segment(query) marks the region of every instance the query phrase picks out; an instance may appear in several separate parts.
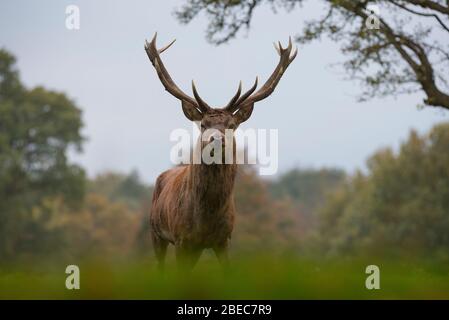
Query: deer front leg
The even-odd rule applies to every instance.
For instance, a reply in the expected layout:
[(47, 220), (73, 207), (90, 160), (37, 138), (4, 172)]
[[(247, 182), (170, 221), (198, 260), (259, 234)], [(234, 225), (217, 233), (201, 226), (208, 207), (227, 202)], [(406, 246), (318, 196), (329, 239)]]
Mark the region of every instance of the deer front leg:
[(178, 269), (184, 271), (191, 271), (197, 262), (202, 252), (202, 249), (194, 246), (188, 245), (180, 244), (175, 246), (175, 248), (177, 264), (178, 264)]
[(213, 247), (213, 250), (226, 276), (229, 272), (230, 268), (228, 241), (226, 240), (225, 242), (219, 245)]
[(161, 273), (162, 272), (164, 271), (164, 267), (166, 254), (167, 251), (168, 241), (165, 240), (160, 238), (154, 233), (151, 234), (153, 246), (156, 258), (158, 262), (158, 269)]

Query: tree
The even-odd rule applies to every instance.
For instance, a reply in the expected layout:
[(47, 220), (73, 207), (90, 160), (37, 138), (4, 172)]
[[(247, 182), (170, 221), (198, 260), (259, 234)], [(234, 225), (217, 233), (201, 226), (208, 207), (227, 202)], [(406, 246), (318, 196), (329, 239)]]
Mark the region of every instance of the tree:
[(232, 237), (232, 243), (233, 247), (237, 246), (242, 251), (247, 250), (253, 252), (258, 250), (263, 251), (270, 250), (272, 252), (296, 247), (303, 236), (305, 232), (303, 224), (301, 212), (297, 211), (289, 199), (278, 200), (271, 197), (268, 188), (268, 183), (257, 176), (256, 172), (248, 167), (242, 166), (237, 177), (235, 188), (236, 218), (235, 227)]
[(136, 236), (140, 226), (140, 215), (121, 202), (111, 202), (104, 196), (99, 194), (91, 193), (86, 195), (82, 207), (73, 212), (73, 210), (68, 210), (63, 201), (55, 201), (51, 202), (44, 208), (54, 217), (51, 221), (51, 226), (57, 231), (63, 234), (64, 252), (65, 256), (81, 258), (82, 257), (104, 257), (121, 255), (123, 256), (128, 255), (134, 252)]
[(105, 196), (111, 201), (116, 202), (120, 202), (128, 206), (132, 210), (138, 211), (151, 203), (152, 191), (152, 187), (143, 183), (137, 171), (133, 170), (129, 175), (111, 172), (108, 172), (98, 175), (94, 179), (89, 181), (88, 186), (88, 191)]
[[(447, 79), (449, 72), (449, 44), (435, 39), (446, 39), (449, 32), (449, 2), (440, 0), (321, 0), (327, 11), (323, 17), (306, 22), (305, 29), (295, 38), (299, 43), (305, 44), (325, 36), (341, 44), (341, 50), (348, 58), (343, 65), (350, 78), (359, 80), (364, 89), (360, 96), (360, 100), (420, 91), (425, 94), (424, 105), (449, 109), (449, 93)], [(182, 8), (176, 11), (177, 18), (183, 23), (188, 23), (201, 12), (205, 12), (210, 21), (207, 30), (207, 39), (214, 44), (221, 44), (235, 37), (242, 28), (249, 28), (257, 7), (269, 3), (274, 9), (282, 7), (291, 12), (307, 0), (188, 0)], [(378, 16), (379, 28), (367, 28), (366, 21), (374, 13), (373, 4), (381, 10)]]
[(0, 53), (0, 257), (13, 255), (21, 248), (32, 251), (39, 243), (34, 235), (42, 231), (41, 226), (32, 217), (32, 208), (40, 204), (45, 198), (61, 196), (72, 206), (79, 204), (84, 194), (85, 177), (84, 170), (76, 165), (69, 163), (66, 152), (71, 149), (80, 151), (83, 139), (80, 133), (82, 126), (80, 109), (65, 94), (40, 88), (28, 89), (21, 83), (15, 64), (15, 57), (1, 48)]
[(153, 191), (153, 187), (143, 183), (137, 171), (133, 170), (130, 174), (126, 175), (118, 173), (109, 172), (98, 175), (95, 179), (89, 181), (89, 185), (88, 189), (91, 194), (96, 195), (100, 195), (107, 198), (111, 203), (125, 205), (129, 212), (130, 212), (140, 220), (140, 228), (133, 236), (135, 240), (135, 248), (143, 255), (151, 253), (150, 223), (149, 216)]
[(337, 188), (345, 180), (345, 171), (337, 169), (327, 169), (325, 168), (317, 170), (313, 169), (301, 169), (297, 168), (288, 171), (283, 174), (277, 179), (270, 183), (270, 190), (274, 198), (288, 198), (293, 200), (295, 204), (299, 207), (301, 212), (308, 216), (312, 223), (315, 218), (315, 212), (323, 205), (326, 195)]
[(368, 174), (359, 173), (341, 189), (332, 194), (320, 215), (319, 233), (325, 248), (331, 251), (344, 252), (351, 252), (363, 249), (377, 250), (384, 253), (390, 251), (403, 254), (435, 253), (447, 255), (449, 247), (449, 235), (447, 231), (449, 227), (449, 123), (434, 126), (430, 133), (422, 137), (412, 130), (407, 141), (402, 144), (400, 150), (397, 154), (390, 149), (380, 150), (368, 160)]

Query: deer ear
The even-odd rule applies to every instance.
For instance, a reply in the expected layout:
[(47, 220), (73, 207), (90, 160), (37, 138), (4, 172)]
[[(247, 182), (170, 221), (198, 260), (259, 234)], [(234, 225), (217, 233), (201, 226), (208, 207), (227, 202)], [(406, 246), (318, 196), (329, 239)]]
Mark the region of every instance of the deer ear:
[(201, 121), (201, 120), (203, 116), (196, 107), (192, 104), (188, 102), (183, 100), (182, 103), (182, 108), (185, 115), (189, 120), (194, 121)]
[(249, 104), (243, 105), (234, 113), (234, 117), (239, 124), (245, 122), (251, 115), (253, 110), (254, 104), (255, 103), (251, 103)]

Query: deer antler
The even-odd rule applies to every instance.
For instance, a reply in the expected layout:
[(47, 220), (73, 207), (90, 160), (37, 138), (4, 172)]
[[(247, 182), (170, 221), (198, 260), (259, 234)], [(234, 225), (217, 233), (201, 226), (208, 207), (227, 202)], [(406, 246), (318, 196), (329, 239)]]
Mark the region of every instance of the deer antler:
[(229, 108), (234, 105), (240, 96), (242, 88), (242, 80), (241, 82), (240, 80), (239, 85), (237, 92), (227, 105), (225, 108), (225, 109)]
[(292, 55), (292, 46), (293, 48), (291, 37), (289, 37), (289, 43), (287, 48), (283, 48), (279, 41), (277, 46), (275, 43), (275, 48), (279, 55), (280, 59), (278, 64), (270, 77), (258, 91), (252, 94), (255, 90), (258, 82), (258, 78), (257, 77), (255, 83), (252, 88), (247, 91), (244, 95), (234, 101), (235, 96), (231, 101), (225, 108), (232, 112), (238, 109), (242, 106), (252, 104), (265, 98), (272, 94), (283, 74), (291, 62), (296, 58), (297, 52), (297, 47)]
[(192, 105), (201, 111), (205, 112), (210, 108), (199, 96), (192, 81), (193, 92), (195, 99), (184, 93), (174, 82), (170, 76), (161, 59), (160, 54), (169, 48), (176, 40), (174, 40), (166, 46), (158, 50), (156, 47), (157, 32), (156, 32), (151, 42), (145, 41), (145, 50), (156, 71), (161, 82), (167, 91), (177, 98)]

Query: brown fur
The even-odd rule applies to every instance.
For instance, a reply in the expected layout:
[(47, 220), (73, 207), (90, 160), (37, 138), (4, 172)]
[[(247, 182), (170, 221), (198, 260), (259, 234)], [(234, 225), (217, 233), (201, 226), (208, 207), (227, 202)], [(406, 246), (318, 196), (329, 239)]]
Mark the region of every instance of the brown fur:
[[(161, 174), (156, 182), (150, 216), (151, 234), (159, 266), (163, 267), (167, 247), (170, 242), (175, 246), (177, 259), (189, 268), (193, 267), (204, 248), (213, 248), (220, 262), (225, 265), (228, 263), (228, 244), (233, 227), (235, 214), (233, 195), (233, 190), (236, 171), (236, 165), (234, 160), (233, 164), (195, 164), (176, 167)], [(241, 94), (242, 87), (241, 82), (235, 95), (225, 107), (220, 109), (211, 108), (199, 95), (193, 82), (192, 87), (194, 99), (180, 90), (173, 81), (163, 64), (160, 54), (169, 48), (174, 42), (161, 49), (156, 48), (156, 33), (151, 42), (146, 42), (145, 49), (149, 58), (166, 90), (181, 101), (184, 114), (190, 121), (200, 121), (202, 134), (211, 129), (218, 131), (220, 135), (213, 137), (225, 143), (224, 135), (226, 129), (234, 130), (251, 116), (255, 102), (264, 99), (273, 92), (286, 69), (296, 56), (298, 50), (292, 51), (292, 42), (290, 37), (288, 48), (283, 48), (280, 43), (275, 46), (280, 58), (279, 62), (273, 73), (259, 90), (255, 91), (258, 84), (257, 77), (253, 86), (246, 93)], [(202, 150), (207, 143), (200, 141), (196, 146)], [(235, 141), (233, 141), (233, 155), (235, 161)]]
[[(174, 244), (176, 251), (176, 256), (180, 263), (192, 268), (204, 248), (212, 248), (221, 262), (227, 264), (227, 252), (228, 244), (233, 228), (235, 216), (235, 210), (233, 196), (234, 183), (237, 167), (234, 160), (234, 164), (196, 164), (177, 166), (161, 174), (157, 179), (154, 192), (150, 218), (152, 238), (157, 258), (162, 267), (168, 243)], [(205, 117), (202, 121), (202, 133), (207, 129), (213, 128), (221, 132), (235, 125), (230, 114), (217, 111)], [(197, 147), (202, 149), (207, 143), (198, 142)], [(235, 158), (235, 141), (233, 148)]]
[(233, 189), (236, 170), (236, 165), (211, 165), (199, 164), (176, 167), (161, 174), (156, 181), (150, 218), (152, 229), (152, 236), (157, 257), (162, 265), (168, 243), (175, 245), (177, 258), (182, 263), (186, 263), (192, 267), (200, 255), (202, 250), (206, 248), (211, 248), (220, 256), (227, 248), (233, 227), (235, 214), (233, 198)]

